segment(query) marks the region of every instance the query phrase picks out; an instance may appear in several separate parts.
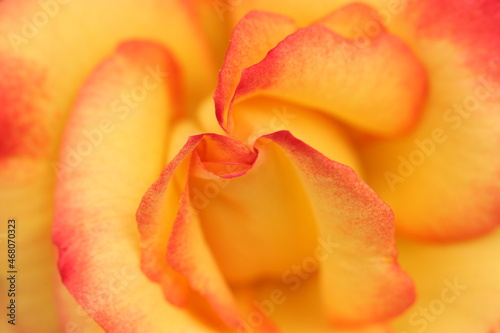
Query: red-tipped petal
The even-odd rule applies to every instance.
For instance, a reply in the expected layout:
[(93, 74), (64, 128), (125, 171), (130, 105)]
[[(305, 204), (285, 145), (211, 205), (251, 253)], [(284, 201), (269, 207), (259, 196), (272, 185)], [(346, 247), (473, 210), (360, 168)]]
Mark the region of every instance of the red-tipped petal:
[(135, 331), (158, 332), (166, 329), (174, 331), (189, 329), (211, 332), (216, 331), (199, 322), (186, 311), (175, 308), (166, 301), (158, 285), (150, 281), (141, 270), (140, 263), (139, 235), (135, 218), (135, 212), (144, 193), (160, 172), (164, 164), (164, 157), (169, 120), (174, 108), (167, 81), (159, 83), (156, 89), (150, 89), (134, 109), (113, 109), (114, 101), (119, 101), (123, 93), (143, 85), (150, 66), (157, 66), (160, 70), (168, 72), (172, 60), (168, 53), (158, 45), (144, 42), (126, 43), (118, 49), (115, 54), (101, 64), (85, 84), (78, 98), (63, 141), (61, 163), (77, 158), (79, 162), (70, 166), (66, 173), (61, 175), (57, 187), (55, 220), (53, 238), (59, 249), (59, 268), (63, 281), (76, 300), (97, 322), (107, 332)]
[(270, 51), (264, 60), (257, 64), (244, 70), (233, 101), (253, 96), (258, 93), (278, 97), (321, 110), (326, 113), (364, 131), (384, 136), (404, 133), (415, 124), (419, 117), (421, 108), (425, 101), (427, 85), (425, 71), (410, 49), (398, 38), (388, 34), (382, 34), (362, 47), (355, 42), (335, 33), (323, 26), (312, 26), (300, 30), (289, 36), (276, 47)]
[(359, 179), (353, 170), (346, 166), (332, 161), (294, 137), (289, 132), (279, 132), (265, 137), (270, 140), (283, 150), (295, 166), (306, 191), (314, 213), (320, 237), (319, 247), (315, 253), (316, 261), (320, 263), (320, 274), (321, 292), (325, 303), (328, 316), (335, 322), (345, 324), (357, 324), (384, 321), (401, 313), (414, 301), (415, 295), (412, 281), (399, 267), (396, 260), (396, 248), (394, 238), (394, 217), (389, 207), (364, 183)]
[(228, 124), (228, 118), (227, 114), (229, 105), (240, 79), (241, 71), (245, 68), (255, 64), (264, 58), (268, 51), (281, 41), (288, 35), (296, 30), (294, 22), (288, 18), (270, 13), (260, 12), (251, 12), (242, 19), (235, 28), (232, 35), (230, 45), (226, 54), (225, 60), (219, 76), (219, 81), (214, 97), (217, 118), (221, 126), (226, 129), (230, 128), (231, 124)]

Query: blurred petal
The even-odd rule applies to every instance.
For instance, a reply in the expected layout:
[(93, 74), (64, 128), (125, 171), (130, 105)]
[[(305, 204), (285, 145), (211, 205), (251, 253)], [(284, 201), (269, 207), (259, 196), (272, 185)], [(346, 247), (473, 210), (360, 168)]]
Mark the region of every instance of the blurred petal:
[(441, 1), (413, 2), (400, 16), (392, 16), (391, 29), (409, 44), (427, 69), (430, 89), (422, 119), (417, 129), (406, 137), (397, 140), (364, 142), (360, 143), (363, 162), (370, 166), (366, 182), (395, 210), (398, 230), (409, 236), (438, 241), (455, 241), (474, 237), (488, 232), (499, 225), (500, 159), (499, 151), (500, 133), (500, 63), (496, 61), (500, 47), (500, 7), (497, 1)]
[(217, 68), (220, 68), (224, 58), (224, 56), (229, 44), (231, 34), (227, 26), (228, 25), (214, 8), (214, 2), (211, 0), (188, 0), (191, 10), (196, 16), (196, 21), (200, 22), (201, 29), (204, 35), (210, 43), (212, 53), (214, 53)]
[[(55, 332), (58, 328), (56, 312), (56, 305), (54, 301), (54, 277), (57, 272), (55, 265), (55, 250), (50, 238), (50, 223), (52, 218), (51, 197), (53, 186), (50, 178), (44, 178), (43, 175), (53, 173), (49, 163), (34, 165), (27, 162), (23, 164), (24, 170), (30, 170), (29, 174), (25, 174), (20, 170), (12, 170), (0, 168), (0, 226), (0, 246), (2, 253), (2, 261), (0, 265), (2, 272), (2, 277), (0, 281), (0, 302), (4, 311), (0, 325), (0, 332), (35, 332), (41, 328), (50, 332)], [(16, 256), (13, 270), (18, 272), (16, 282), (16, 305), (17, 317), (15, 326), (8, 324), (5, 308), (12, 298), (8, 297), (9, 282), (6, 278), (9, 263), (7, 262), (8, 224), (8, 219), (16, 219), (15, 230), (16, 236), (14, 240), (16, 245)]]
[(124, 91), (141, 86), (148, 74), (147, 67), (154, 66), (165, 72), (169, 69), (171, 59), (163, 48), (149, 43), (136, 42), (122, 45), (115, 54), (98, 67), (81, 91), (63, 142), (61, 161), (67, 161), (77, 149), (90, 140), (88, 134), (102, 128), (102, 120), (110, 119), (114, 129), (80, 159), (79, 163), (60, 178), (57, 189), (56, 216), (53, 237), (60, 251), (59, 266), (63, 281), (75, 298), (106, 332), (141, 331), (179, 331), (183, 329), (191, 329), (203, 332), (216, 332), (186, 312), (176, 308), (166, 302), (160, 288), (143, 274), (140, 267), (139, 235), (135, 218), (135, 213), (143, 194), (160, 172), (164, 164), (165, 148), (169, 119), (173, 112), (172, 100), (167, 82), (161, 82), (156, 89), (149, 90), (139, 104), (121, 119), (117, 119), (112, 106)]
[[(247, 13), (253, 10), (267, 11), (288, 17), (296, 21), (301, 26), (306, 26), (321, 18), (326, 14), (339, 9), (344, 6), (361, 6), (368, 5), (378, 10), (382, 10), (387, 15), (391, 17), (400, 13), (402, 9), (406, 7), (411, 1), (364, 0), (363, 2), (348, 0), (317, 0), (313, 2), (290, 0), (283, 0), (278, 2), (262, 0), (228, 1), (217, 0), (217, 2), (225, 2), (225, 16), (231, 24), (233, 26)], [(376, 12), (371, 12), (376, 21)]]
[[(336, 10), (316, 21), (312, 24), (317, 24), (322, 25), (343, 36), (352, 39), (359, 39), (359, 42), (365, 43), (368, 41), (361, 39), (366, 38), (372, 39), (385, 32), (386, 30), (382, 22), (372, 7), (368, 6), (365, 4), (355, 2), (347, 5)], [(362, 44), (357, 46), (367, 47)]]
[(346, 324), (363, 324), (383, 321), (401, 313), (414, 301), (415, 296), (412, 281), (399, 267), (396, 261), (393, 214), (388, 206), (380, 200), (370, 188), (358, 178), (354, 171), (348, 167), (330, 160), (302, 142), (296, 139), (287, 132), (279, 132), (266, 137), (281, 148), (295, 166), (305, 189), (315, 216), (323, 250), (320, 272), (321, 293), (325, 303), (328, 317), (335, 322)]
[(190, 107), (209, 92), (215, 78), (215, 71), (208, 49), (193, 15), (182, 1), (178, 0), (164, 2), (151, 0), (139, 2), (132, 0), (126, 0), (119, 3), (90, 2), (83, 0), (63, 1), (45, 1), (25, 0), (21, 1), (7, 0), (0, 3), (0, 31), (3, 37), (0, 41), (0, 72), (3, 78), (0, 84), (0, 100), (1, 104), (0, 123), (5, 135), (0, 146), (0, 158), (52, 153), (56, 146), (69, 109), (77, 90), (93, 67), (106, 56), (119, 44), (128, 39), (143, 39), (154, 40), (168, 47), (182, 68), (184, 81), (182, 86), (190, 97), (187, 101), (194, 103)]
[(498, 261), (498, 254), (500, 250), (500, 230), (484, 237), (449, 245), (437, 244), (428, 244), (402, 239), (398, 243), (398, 248), (400, 252), (400, 263), (414, 279), (419, 298), (412, 308), (396, 321), (395, 328), (398, 333), (424, 332), (431, 333), (453, 332), (468, 333), (495, 333), (493, 329), (500, 321), (500, 287), (498, 283), (500, 279), (500, 265)]

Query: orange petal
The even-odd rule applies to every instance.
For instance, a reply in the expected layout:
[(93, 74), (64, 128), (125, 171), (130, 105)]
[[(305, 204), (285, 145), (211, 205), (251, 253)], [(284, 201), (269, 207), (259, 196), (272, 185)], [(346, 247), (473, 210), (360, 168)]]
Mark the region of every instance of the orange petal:
[[(300, 270), (302, 265), (310, 265), (314, 255), (318, 254), (324, 259), (320, 264), (322, 291), (329, 319), (345, 324), (362, 324), (386, 320), (398, 314), (412, 303), (414, 296), (411, 280), (397, 267), (393, 234), (394, 230), (393, 216), (390, 210), (355, 174), (350, 168), (332, 161), (285, 132), (266, 136), (277, 143), (264, 139), (258, 140), (256, 146), (260, 155), (251, 168), (243, 174), (233, 175), (224, 179), (224, 173), (214, 174), (215, 170), (207, 170), (206, 164), (195, 169), (191, 180), (191, 200), (199, 215), (205, 239), (208, 244), (223, 275), (233, 286), (249, 285), (257, 281), (282, 279), (288, 288), (294, 287), (303, 276), (309, 276), (317, 270), (318, 260), (314, 261), (316, 268), (309, 273)], [(230, 160), (230, 155), (219, 156), (215, 162), (234, 162), (225, 166), (227, 175), (231, 175), (235, 168), (239, 171), (237, 162), (250, 163), (242, 158)], [(224, 151), (222, 147), (210, 150), (207, 145), (205, 152)], [(322, 238), (318, 244), (315, 240), (318, 228)], [(202, 161), (214, 161), (203, 154)]]
[(303, 276), (307, 275), (304, 270), (320, 265), (320, 275), (321, 291), (329, 318), (336, 322), (346, 324), (361, 324), (386, 320), (402, 312), (414, 301), (415, 296), (412, 281), (399, 267), (396, 261), (396, 249), (394, 239), (394, 228), (393, 215), (389, 207), (379, 199), (371, 189), (357, 177), (353, 170), (346, 166), (330, 160), (292, 136), (287, 132), (279, 132), (266, 137), (279, 146), (295, 166), (306, 191), (313, 210), (321, 239), (313, 257), (302, 262), (302, 270), (288, 272), (286, 278), (289, 282), (298, 284)]
[[(60, 328), (60, 332), (77, 332), (81, 331), (87, 333), (105, 333), (102, 327), (99, 326), (93, 318), (89, 316), (81, 306), (76, 301), (61, 281), (58, 279), (57, 295), (56, 299), (57, 299)], [(127, 276), (123, 270), (114, 282), (119, 282), (127, 281)]]
[(476, 333), (491, 333), (498, 332), (492, 329), (500, 322), (500, 287), (498, 283), (500, 279), (500, 266), (498, 262), (498, 254), (500, 250), (500, 229), (489, 235), (469, 241), (452, 244), (427, 244), (399, 238), (398, 247), (400, 254), (400, 263), (411, 275), (415, 282), (417, 292), (419, 296), (417, 302), (402, 316), (394, 324), (395, 331), (403, 333), (418, 332), (438, 333), (445, 332)]
[[(220, 271), (204, 238), (200, 223), (197, 216), (199, 207), (190, 198), (190, 183), (186, 179), (186, 172), (181, 170), (182, 175), (175, 178), (177, 169), (187, 163), (187, 165), (204, 163), (214, 171), (222, 161), (231, 158), (239, 158), (247, 167), (251, 167), (254, 154), (241, 144), (234, 140), (226, 137), (208, 134), (191, 137), (179, 153), (163, 172), (158, 180), (153, 184), (144, 197), (137, 213), (137, 220), (141, 234), (142, 260), (145, 271), (153, 280), (162, 281), (167, 297), (171, 294), (176, 292), (179, 287), (175, 280), (176, 276), (181, 276), (189, 282), (191, 288), (207, 299), (227, 325), (234, 327), (241, 326), (238, 312), (235, 302), (223, 276)], [(176, 217), (172, 215), (171, 208), (179, 206), (174, 203), (179, 201), (179, 195), (170, 191), (171, 187), (184, 188), (180, 201), (180, 207)], [(192, 166), (187, 170), (189, 174), (193, 173)], [(203, 157), (203, 162), (199, 159), (200, 153)]]
[(215, 102), (217, 119), (223, 128), (227, 129), (229, 125), (227, 123), (227, 115), (228, 107), (241, 76), (241, 71), (245, 68), (255, 64), (264, 58), (267, 52), (288, 35), (296, 30), (294, 22), (285, 17), (269, 13), (259, 12), (251, 12), (242, 19), (235, 28), (231, 37), (231, 42), (226, 55), (224, 63), (219, 75), (219, 81), (214, 97)]
[[(166, 330), (179, 331), (189, 329), (204, 332), (217, 331), (198, 321), (187, 312), (176, 308), (166, 302), (158, 285), (152, 282), (145, 276), (140, 267), (139, 235), (135, 218), (135, 213), (143, 194), (160, 172), (164, 164), (165, 141), (168, 131), (169, 118), (173, 112), (173, 103), (168, 94), (168, 82), (163, 82), (146, 94), (141, 102), (125, 116), (124, 109), (113, 109), (114, 104), (124, 92), (143, 85), (148, 66), (156, 66), (163, 71), (168, 70), (171, 59), (164, 49), (154, 44), (142, 42), (135, 42), (122, 45), (114, 55), (100, 65), (86, 83), (79, 96), (63, 142), (61, 161), (63, 163), (80, 151), (80, 162), (60, 178), (57, 186), (56, 215), (53, 236), (60, 252), (59, 267), (63, 281), (79, 304), (89, 313), (106, 332), (140, 331), (155, 332)], [(112, 123), (105, 128), (110, 132), (100, 136), (96, 134), (103, 130), (103, 120)], [(91, 145), (91, 140), (103, 139), (97, 144)]]
[(402, 15), (392, 17), (391, 28), (410, 44), (427, 69), (430, 91), (421, 122), (414, 132), (403, 138), (390, 141), (374, 141), (361, 143), (362, 158), (365, 164), (370, 166), (366, 182), (394, 209), (397, 219), (398, 230), (409, 236), (436, 241), (455, 241), (474, 237), (489, 232), (500, 224), (499, 212), (500, 202), (500, 160), (499, 149), (500, 127), (500, 98), (497, 90), (500, 79), (500, 66), (496, 61), (499, 48), (498, 3), (494, 1), (443, 1), (413, 2)]
[(195, 21), (199, 22), (204, 36), (206, 37), (210, 44), (212, 53), (214, 53), (216, 60), (217, 68), (219, 68), (223, 61), (225, 52), (227, 50), (231, 34), (227, 27), (227, 23), (222, 20), (218, 12), (214, 8), (214, 2), (210, 0), (187, 0), (188, 5), (193, 13), (196, 15)]
[(263, 61), (244, 70), (234, 98), (233, 103), (242, 98), (248, 98), (257, 93), (283, 98), (300, 104), (319, 109), (332, 116), (360, 129), (379, 135), (393, 135), (405, 132), (416, 122), (425, 99), (426, 91), (426, 76), (424, 70), (409, 48), (400, 39), (388, 34), (382, 34), (373, 40), (364, 48), (357, 47), (356, 42), (341, 36), (322, 26), (312, 26), (300, 30), (291, 35), (269, 52)]
[(332, 160), (348, 165), (361, 175), (363, 171), (357, 157), (357, 152), (347, 136), (346, 130), (333, 119), (319, 111), (282, 100), (263, 97), (257, 97), (239, 103), (233, 114), (234, 124), (232, 135), (251, 146), (262, 136), (286, 129), (294, 135)]
[(208, 246), (204, 237), (196, 210), (192, 207), (189, 197), (189, 182), (181, 198), (180, 206), (178, 214), (173, 226), (169, 241), (167, 255), (167, 259), (170, 265), (189, 280), (192, 288), (206, 298), (219, 314), (226, 324), (232, 327), (240, 327), (241, 323), (237, 307), (231, 291), (228, 286), (218, 267)]
[[(280, 279), (283, 273), (304, 257), (313, 251), (316, 241), (316, 227), (308, 198), (298, 177), (294, 166), (280, 150), (269, 144), (259, 148), (259, 154), (255, 161), (250, 160), (244, 155), (210, 157), (206, 152), (221, 152), (228, 149), (212, 143), (204, 149), (199, 167), (193, 169), (191, 181), (192, 202), (198, 210), (205, 236), (223, 274), (232, 286), (250, 285), (262, 280)], [(327, 152), (349, 164), (356, 164), (356, 159), (341, 132), (337, 128), (320, 117), (322, 126), (314, 126), (315, 122), (307, 122), (312, 117), (308, 110), (293, 109), (290, 114), (296, 116), (299, 124), (307, 125), (298, 132), (302, 134), (319, 134), (308, 136), (308, 140), (321, 145), (320, 139), (329, 138), (338, 139), (335, 145), (328, 146)], [(259, 116), (250, 118), (257, 125), (263, 119)], [(303, 112), (297, 116), (295, 111)]]
[[(261, 280), (280, 279), (281, 274), (315, 247), (316, 229), (308, 199), (297, 176), (294, 168), (284, 155), (272, 147), (258, 147), (258, 156), (249, 168), (249, 161), (237, 156), (216, 160), (219, 164), (217, 169), (205, 162), (215, 160), (200, 151), (200, 162), (191, 177), (191, 193), (193, 205), (197, 208), (205, 237), (222, 273), (232, 286), (251, 285)], [(207, 152), (222, 151), (222, 148), (211, 144)]]

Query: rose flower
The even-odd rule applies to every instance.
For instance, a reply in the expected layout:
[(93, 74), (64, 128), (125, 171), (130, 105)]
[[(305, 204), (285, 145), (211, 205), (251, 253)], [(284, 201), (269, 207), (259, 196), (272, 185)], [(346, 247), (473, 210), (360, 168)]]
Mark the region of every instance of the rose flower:
[(0, 55), (0, 145), (1, 213), (4, 226), (2, 272), (0, 303), (6, 308), (1, 332), (224, 332), (315, 333), (427, 332), (500, 333), (499, 195), (500, 79), (500, 3), (492, 0), (387, 0), (351, 1), (175, 0), (151, 1), (7, 0), (0, 3), (1, 50)]

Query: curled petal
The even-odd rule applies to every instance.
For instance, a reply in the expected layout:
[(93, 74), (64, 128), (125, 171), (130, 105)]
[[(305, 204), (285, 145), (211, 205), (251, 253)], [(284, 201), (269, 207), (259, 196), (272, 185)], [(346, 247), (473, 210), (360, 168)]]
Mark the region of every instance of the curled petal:
[[(316, 256), (314, 273), (319, 268), (321, 292), (329, 320), (342, 324), (367, 324), (386, 320), (400, 313), (414, 301), (413, 283), (397, 265), (392, 212), (357, 176), (349, 167), (332, 161), (286, 132), (279, 132), (257, 139), (258, 157), (235, 140), (212, 134), (191, 137), (179, 155), (145, 196), (138, 212), (138, 220), (141, 230), (148, 230), (142, 237), (145, 251), (156, 244), (150, 242), (162, 224), (174, 223), (168, 243), (168, 251), (162, 246), (158, 247), (160, 252), (164, 251), (169, 265), (188, 279), (192, 288), (207, 298), (214, 308), (226, 322), (234, 327), (242, 325), (240, 314), (226, 282), (235, 286), (278, 277), (289, 283), (293, 282), (292, 269), (312, 252)], [(190, 161), (189, 178), (183, 184), (185, 193), (181, 199), (181, 207), (175, 221), (165, 221), (168, 198), (168, 182), (172, 180), (172, 168), (178, 166), (181, 159)], [(284, 182), (276, 182), (276, 177), (287, 179), (286, 186), (279, 186)], [(318, 232), (321, 237), (317, 247), (315, 237)], [(252, 244), (260, 244), (251, 252)]]
[(270, 13), (260, 12), (251, 12), (244, 17), (238, 24), (233, 31), (230, 44), (225, 59), (223, 66), (220, 72), (218, 85), (214, 95), (216, 114), (219, 123), (224, 129), (228, 129), (232, 126), (227, 116), (229, 104), (232, 98), (241, 76), (241, 71), (245, 68), (253, 65), (263, 59), (269, 50), (275, 46), (288, 35), (296, 30), (295, 23), (288, 18)]
[[(197, 214), (199, 209), (190, 197), (189, 177), (193, 170), (192, 163), (202, 164), (205, 171), (217, 172), (221, 164), (231, 158), (236, 159), (239, 165), (252, 164), (255, 154), (233, 139), (212, 134), (192, 136), (178, 154), (149, 189), (143, 199), (137, 212), (137, 220), (141, 236), (142, 267), (151, 279), (162, 282), (165, 294), (171, 302), (175, 302), (180, 284), (176, 280), (179, 276), (186, 280), (191, 288), (207, 299), (226, 324), (233, 327), (241, 327), (238, 310), (230, 290), (206, 243)], [(182, 188), (182, 194), (170, 191), (172, 187)], [(172, 208), (177, 206), (172, 202), (178, 201), (180, 197), (180, 206), (178, 210)], [(175, 176), (179, 171), (183, 176)], [(186, 171), (181, 170), (186, 165)], [(232, 175), (220, 174), (227, 177)], [(235, 176), (243, 174), (239, 172)]]
[(361, 47), (356, 42), (341, 36), (322, 26), (310, 26), (290, 35), (270, 52), (263, 61), (244, 70), (233, 100), (234, 104), (241, 98), (248, 98), (258, 93), (282, 98), (318, 109), (355, 127), (371, 133), (384, 136), (404, 133), (415, 124), (420, 114), (420, 110), (425, 100), (427, 87), (425, 71), (410, 49), (398, 38), (388, 34), (382, 34)]

